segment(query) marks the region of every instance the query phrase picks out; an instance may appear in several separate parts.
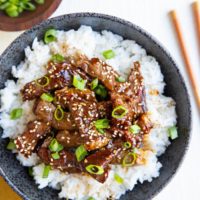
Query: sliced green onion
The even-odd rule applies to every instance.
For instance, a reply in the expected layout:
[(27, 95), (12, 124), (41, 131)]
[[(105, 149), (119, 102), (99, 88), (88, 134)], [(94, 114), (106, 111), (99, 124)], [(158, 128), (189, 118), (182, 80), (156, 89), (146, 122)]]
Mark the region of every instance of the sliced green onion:
[(177, 138), (178, 138), (178, 134), (177, 129), (175, 126), (173, 126), (168, 129), (168, 133), (169, 137), (173, 140)]
[(91, 83), (91, 90), (94, 90), (98, 85), (98, 78), (94, 79)]
[(38, 4), (44, 4), (45, 0), (36, 0), (34, 1)]
[(48, 102), (52, 102), (54, 99), (54, 98), (51, 94), (45, 93), (43, 93), (40, 97), (41, 99)]
[(99, 84), (95, 89), (96, 90), (94, 90), (97, 95), (102, 99), (105, 99), (107, 97), (108, 93), (106, 89), (103, 85)]
[(59, 152), (56, 152), (51, 154), (52, 158), (56, 160), (60, 158)]
[(36, 9), (36, 6), (30, 2), (27, 2), (23, 4), (23, 8), (26, 10), (33, 11)]
[(24, 7), (18, 7), (18, 12), (21, 13), (22, 13), (24, 9), (22, 8)]
[(43, 171), (42, 179), (43, 178), (47, 178), (51, 169), (51, 166), (49, 165), (45, 165)]
[(0, 10), (5, 10), (9, 5), (10, 7), (10, 3), (8, 2), (2, 2), (4, 3), (0, 5)]
[(127, 149), (130, 148), (132, 146), (130, 142), (126, 141), (128, 142), (124, 142), (123, 146), (125, 146), (123, 147)]
[(83, 90), (85, 87), (87, 81), (82, 79), (80, 76), (73, 76), (73, 83), (72, 83), (74, 87), (80, 90)]
[(117, 106), (117, 107), (113, 109), (112, 113), (112, 117), (118, 119), (123, 117), (128, 113), (128, 109), (127, 109), (123, 106)]
[(91, 165), (93, 164), (86, 166), (87, 173), (88, 172), (92, 174), (100, 175), (104, 173), (104, 171), (103, 167), (96, 165)]
[(82, 145), (81, 145), (76, 149), (75, 154), (78, 162), (82, 161), (85, 157), (86, 155), (87, 157), (88, 153), (84, 146)]
[(140, 126), (139, 126), (136, 124), (135, 124), (131, 126), (130, 129), (131, 133), (136, 134), (138, 134), (139, 133), (141, 129)]
[(103, 55), (105, 59), (110, 59), (116, 56), (115, 55), (115, 54), (113, 50), (107, 50), (103, 52), (102, 55)]
[(33, 176), (33, 169), (34, 168), (30, 167), (28, 169), (28, 173), (32, 178)]
[(65, 60), (63, 56), (59, 54), (56, 54), (52, 56), (51, 60), (55, 62), (63, 62)]
[(136, 154), (132, 152), (130, 152), (127, 154), (126, 155), (123, 159), (122, 164), (123, 167), (133, 166), (135, 164), (136, 158)]
[(44, 36), (44, 42), (47, 44), (56, 40), (56, 30), (54, 29), (51, 29), (47, 30)]
[(6, 14), (11, 17), (18, 17), (19, 16), (18, 7), (16, 5), (12, 4), (10, 4), (5, 10)]
[(58, 121), (62, 120), (64, 117), (64, 112), (60, 105), (58, 105), (54, 113), (54, 118)]
[(124, 182), (123, 178), (122, 178), (116, 173), (115, 172), (114, 177), (115, 181), (120, 184), (122, 184)]
[(35, 81), (38, 86), (44, 87), (48, 85), (49, 85), (50, 81), (49, 77), (45, 76), (43, 76), (43, 77)]
[(10, 140), (6, 148), (8, 149), (6, 150), (12, 150), (16, 149), (16, 146), (13, 139), (10, 139)]
[(102, 134), (106, 133), (105, 132), (104, 130), (99, 128), (100, 129), (97, 129), (98, 132)]
[(99, 119), (95, 121), (95, 127), (98, 129), (102, 129), (111, 127), (109, 125), (109, 120), (105, 118), (103, 119)]
[(55, 138), (53, 139), (52, 139), (50, 143), (49, 148), (51, 152), (61, 152), (59, 151), (63, 150), (64, 147), (60, 144), (58, 142)]
[(13, 120), (18, 119), (22, 116), (23, 112), (23, 109), (21, 108), (15, 108), (17, 109), (13, 109), (10, 114), (10, 119)]
[(92, 197), (90, 197), (86, 200), (96, 200)]
[(118, 77), (116, 77), (116, 81), (119, 82), (124, 83), (122, 82), (126, 82), (126, 79), (120, 76)]

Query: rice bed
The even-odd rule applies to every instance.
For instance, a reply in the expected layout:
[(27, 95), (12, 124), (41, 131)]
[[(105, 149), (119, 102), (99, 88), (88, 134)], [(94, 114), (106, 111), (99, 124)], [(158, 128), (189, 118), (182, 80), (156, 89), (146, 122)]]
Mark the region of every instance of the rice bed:
[[(67, 198), (75, 200), (85, 200), (90, 196), (97, 200), (104, 200), (111, 196), (115, 199), (117, 199), (128, 190), (132, 190), (138, 182), (150, 181), (154, 178), (159, 176), (159, 171), (162, 166), (157, 157), (164, 153), (170, 142), (168, 138), (168, 128), (176, 124), (175, 103), (172, 98), (164, 96), (163, 92), (165, 84), (163, 78), (158, 62), (152, 57), (147, 55), (145, 50), (133, 41), (129, 40), (125, 40), (120, 36), (108, 31), (103, 31), (100, 33), (93, 31), (89, 26), (82, 26), (77, 30), (71, 30), (66, 32), (62, 31), (57, 31), (57, 41), (46, 45), (42, 41), (34, 40), (32, 46), (25, 49), (25, 60), (21, 62), (18, 66), (12, 66), (12, 72), (13, 76), (18, 79), (17, 84), (12, 80), (8, 80), (5, 84), (5, 88), (0, 91), (1, 99), (1, 107), (0, 126), (4, 129), (2, 138), (15, 138), (24, 132), (27, 122), (34, 119), (32, 109), (34, 101), (23, 102), (19, 91), (26, 83), (43, 76), (46, 72), (45, 66), (52, 54), (58, 53), (63, 55), (74, 53), (75, 49), (78, 49), (90, 58), (97, 57), (103, 60), (102, 52), (112, 48), (116, 55), (115, 57), (105, 61), (110, 65), (124, 77), (128, 75), (131, 64), (135, 61), (139, 61), (141, 65), (141, 71), (144, 79), (146, 95), (146, 102), (150, 118), (154, 125), (154, 127), (150, 132), (148, 140), (151, 150), (146, 152), (147, 160), (146, 165), (135, 166), (127, 168), (123, 168), (118, 165), (112, 165), (108, 178), (103, 185), (90, 177), (77, 174), (71, 174), (63, 173), (58, 170), (51, 170), (47, 179), (42, 178), (44, 164), (40, 163), (38, 156), (34, 154), (28, 159), (19, 153), (14, 152), (23, 166), (34, 166), (33, 169), (34, 178), (40, 189), (49, 186), (59, 190), (59, 197)], [(14, 120), (10, 120), (9, 114), (12, 109), (18, 107), (23, 108), (23, 115), (20, 119)], [(119, 174), (124, 180), (123, 184), (118, 184), (114, 179), (115, 173)]]

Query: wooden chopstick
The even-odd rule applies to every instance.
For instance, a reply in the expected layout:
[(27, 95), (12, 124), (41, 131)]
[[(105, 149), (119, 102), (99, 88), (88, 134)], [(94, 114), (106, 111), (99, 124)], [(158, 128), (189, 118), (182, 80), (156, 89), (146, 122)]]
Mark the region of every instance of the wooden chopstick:
[(171, 18), (172, 22), (174, 26), (175, 32), (176, 30), (177, 37), (179, 44), (180, 48), (185, 64), (186, 69), (189, 76), (190, 81), (192, 88), (196, 101), (197, 105), (200, 111), (200, 94), (198, 88), (197, 79), (195, 77), (194, 72), (193, 72), (191, 63), (189, 58), (188, 53), (186, 49), (186, 45), (185, 45), (183, 37), (182, 32), (178, 18), (175, 10), (173, 10), (169, 12), (169, 14)]
[(198, 1), (196, 1), (192, 3), (192, 6), (194, 18), (196, 25), (196, 29), (197, 35), (199, 42), (199, 48), (200, 46), (200, 5)]

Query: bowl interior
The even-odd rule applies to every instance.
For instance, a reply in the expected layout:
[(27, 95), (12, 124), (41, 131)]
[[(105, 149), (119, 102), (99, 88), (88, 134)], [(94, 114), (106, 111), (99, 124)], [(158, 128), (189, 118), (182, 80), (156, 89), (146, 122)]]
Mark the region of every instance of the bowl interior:
[[(94, 30), (99, 31), (106, 29), (122, 36), (127, 39), (135, 40), (139, 44), (147, 50), (147, 53), (155, 57), (160, 64), (161, 68), (166, 84), (165, 95), (172, 97), (176, 102), (176, 107), (179, 136), (159, 159), (163, 166), (160, 171), (160, 176), (152, 181), (151, 183), (147, 182), (137, 185), (133, 191), (130, 191), (121, 197), (121, 200), (141, 200), (149, 199), (163, 188), (163, 187), (175, 173), (178, 167), (181, 162), (187, 148), (190, 132), (191, 119), (190, 106), (188, 96), (184, 82), (173, 60), (159, 44), (148, 34), (135, 25), (120, 19), (113, 17), (99, 14), (87, 13), (81, 13), (75, 14), (66, 15), (51, 19), (46, 21), (41, 24), (34, 27), (22, 35), (10, 45), (0, 58), (0, 88), (4, 88), (4, 82), (11, 77), (10, 71), (12, 65), (17, 65), (24, 57), (24, 48), (32, 43), (33, 39), (37, 37), (41, 39), (46, 29), (53, 26), (57, 29), (63, 30), (76, 29), (82, 24), (91, 26)], [(27, 169), (21, 166), (13, 154), (6, 150), (7, 139), (0, 139), (0, 155), (1, 159), (0, 168), (1, 173), (15, 190), (26, 199), (35, 199), (39, 200), (46, 199), (57, 199), (57, 192), (49, 188), (38, 190), (36, 184), (28, 174)]]

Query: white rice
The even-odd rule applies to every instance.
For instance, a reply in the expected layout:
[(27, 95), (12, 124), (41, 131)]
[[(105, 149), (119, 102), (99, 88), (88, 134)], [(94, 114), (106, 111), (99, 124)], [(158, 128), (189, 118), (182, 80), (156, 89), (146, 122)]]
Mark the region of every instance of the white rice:
[[(57, 41), (46, 45), (42, 42), (35, 39), (31, 47), (25, 48), (25, 60), (20, 63), (17, 67), (13, 66), (12, 71), (13, 76), (19, 79), (16, 84), (13, 80), (8, 80), (5, 84), (5, 88), (0, 91), (1, 99), (1, 108), (0, 125), (4, 130), (2, 138), (15, 138), (23, 132), (28, 121), (34, 119), (32, 111), (33, 101), (23, 102), (20, 95), (20, 90), (26, 83), (42, 76), (46, 73), (45, 66), (52, 54), (57, 53), (64, 55), (75, 52), (75, 48), (80, 50), (90, 58), (94, 57), (98, 57), (103, 60), (102, 52), (109, 49), (113, 49), (116, 55), (114, 58), (105, 61), (109, 64), (123, 76), (126, 77), (129, 72), (130, 67), (134, 60), (141, 62), (141, 69), (145, 84), (147, 106), (151, 120), (154, 124), (154, 128), (151, 130), (148, 141), (152, 150), (146, 151), (147, 161), (146, 165), (135, 166), (127, 168), (123, 168), (120, 166), (111, 166), (111, 170), (108, 179), (103, 185), (90, 177), (76, 174), (64, 174), (57, 170), (52, 170), (46, 179), (42, 178), (43, 168), (43, 164), (39, 162), (37, 155), (33, 154), (30, 158), (26, 159), (19, 153), (16, 158), (25, 166), (34, 166), (34, 178), (40, 189), (49, 186), (60, 190), (59, 197), (81, 200), (85, 200), (91, 196), (98, 200), (104, 200), (110, 196), (117, 199), (128, 190), (132, 190), (137, 182), (152, 181), (152, 179), (159, 176), (159, 171), (162, 165), (157, 159), (157, 156), (163, 154), (170, 143), (168, 136), (168, 128), (176, 124), (176, 120), (175, 103), (172, 98), (167, 97), (162, 94), (165, 86), (159, 64), (153, 57), (147, 55), (145, 50), (133, 41), (129, 40), (123, 40), (123, 38), (108, 31), (102, 31), (102, 33), (95, 32), (89, 26), (81, 26), (77, 31), (71, 30), (66, 32), (62, 31), (57, 31)], [(9, 114), (12, 109), (18, 107), (23, 108), (23, 116), (19, 119), (10, 121)], [(113, 179), (114, 173), (119, 174), (124, 180), (124, 184), (119, 184)], [(152, 93), (155, 90), (159, 92), (158, 96)]]

